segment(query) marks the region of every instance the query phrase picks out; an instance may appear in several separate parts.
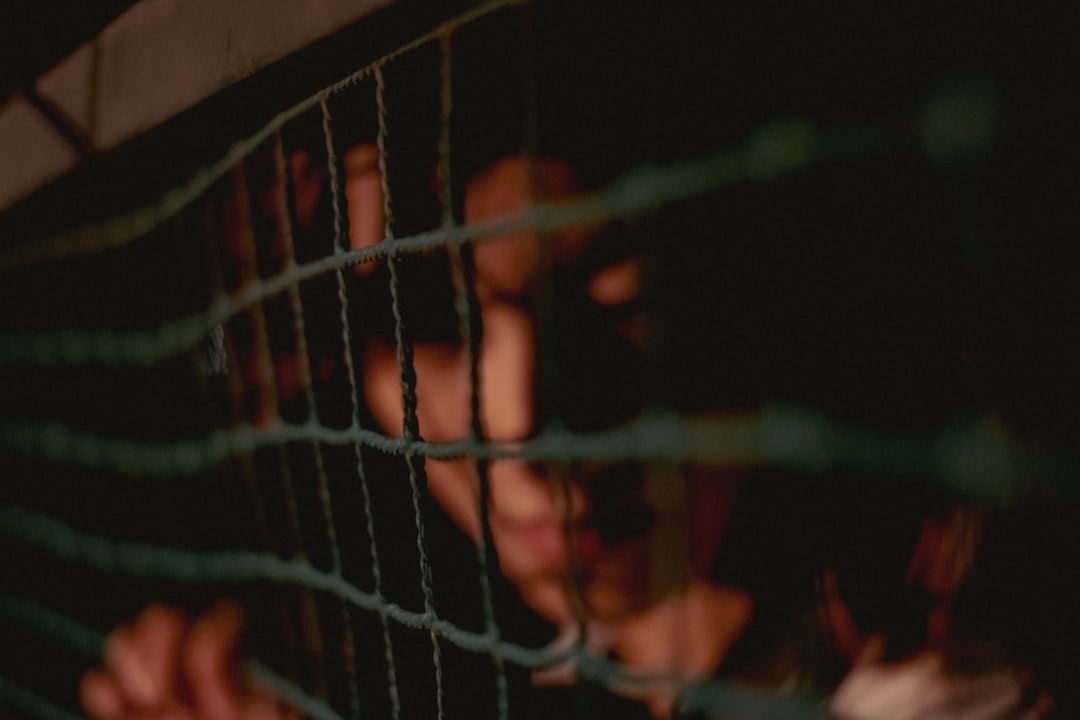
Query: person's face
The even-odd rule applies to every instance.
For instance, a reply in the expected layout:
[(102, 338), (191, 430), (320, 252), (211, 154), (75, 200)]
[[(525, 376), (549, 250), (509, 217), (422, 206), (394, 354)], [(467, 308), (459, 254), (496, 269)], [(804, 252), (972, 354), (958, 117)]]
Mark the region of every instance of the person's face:
[[(573, 328), (559, 354), (573, 359), (572, 364), (610, 375), (640, 355), (640, 313), (633, 312), (640, 286), (638, 263), (626, 252), (591, 253), (605, 238), (605, 227), (560, 231), (543, 238), (527, 230), (477, 242), (474, 246), (475, 286), (483, 327), (479, 361), (481, 419), (488, 440), (522, 442), (541, 429), (546, 401), (541, 366), (535, 298), (545, 252), (557, 277), (555, 306), (573, 317), (556, 319)], [(631, 465), (581, 464), (563, 467), (512, 459), (491, 462), (489, 520), (502, 571), (532, 608), (555, 624), (572, 618), (566, 587), (573, 570), (586, 612), (599, 619), (611, 619), (643, 607), (656, 594), (652, 562), (655, 514), (646, 502), (642, 469)], [(514, 215), (527, 209), (535, 194), (552, 203), (570, 198), (577, 190), (573, 170), (564, 162), (509, 157), (493, 165), (469, 181), (464, 203), (465, 222), (474, 223)], [(424, 439), (437, 442), (457, 440), (469, 435), (469, 370), (464, 348), (449, 344), (417, 343), (414, 356), (420, 429)], [(460, 527), (478, 542), (481, 536), (474, 465), (468, 461), (427, 461), (430, 492)], [(400, 432), (402, 420), (399, 368), (393, 346), (376, 340), (365, 351), (364, 383), (366, 396), (378, 422), (389, 432)], [(585, 420), (581, 429), (598, 430), (612, 426), (613, 418)], [(618, 388), (632, 395), (641, 387)]]

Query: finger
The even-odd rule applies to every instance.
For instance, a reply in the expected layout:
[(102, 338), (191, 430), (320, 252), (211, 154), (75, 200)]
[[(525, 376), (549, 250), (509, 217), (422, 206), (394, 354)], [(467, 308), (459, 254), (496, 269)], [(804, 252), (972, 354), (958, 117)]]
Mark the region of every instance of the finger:
[(244, 695), (236, 665), (236, 652), (243, 623), (242, 611), (235, 603), (219, 602), (205, 615), (196, 620), (187, 636), (183, 650), (183, 667), (198, 716), (206, 720), (230, 720), (239, 716), (241, 699)]
[(121, 626), (110, 633), (105, 640), (104, 655), (107, 668), (111, 673), (127, 703), (137, 708), (148, 708), (156, 706), (160, 701), (160, 692), (137, 649), (133, 629), (129, 626)]
[(188, 619), (180, 610), (160, 604), (154, 604), (145, 609), (138, 617), (133, 628), (132, 641), (138, 655), (157, 694), (159, 703), (168, 699), (175, 699), (179, 691), (179, 665), (182, 640), (188, 626)]
[(116, 720), (123, 715), (125, 707), (123, 692), (112, 675), (105, 670), (93, 669), (85, 673), (80, 681), (79, 692), (80, 699), (88, 714), (97, 720)]

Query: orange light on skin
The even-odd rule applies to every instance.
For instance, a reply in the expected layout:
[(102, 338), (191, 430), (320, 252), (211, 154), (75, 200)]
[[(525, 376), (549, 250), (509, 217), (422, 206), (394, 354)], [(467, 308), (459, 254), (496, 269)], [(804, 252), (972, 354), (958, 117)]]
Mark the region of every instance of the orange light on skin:
[(297, 714), (268, 693), (243, 681), (239, 672), (237, 654), (244, 622), (243, 611), (235, 603), (221, 601), (201, 616), (192, 620), (179, 610), (162, 605), (150, 605), (130, 624), (117, 627), (106, 638), (104, 652), (105, 667), (87, 672), (80, 683), (80, 698), (88, 713), (97, 720), (118, 720), (122, 718), (137, 718), (149, 720), (296, 720)]
[[(746, 591), (709, 582), (691, 571), (659, 587), (653, 576), (660, 534), (654, 528), (613, 540), (602, 537), (599, 520), (620, 507), (590, 507), (583, 478), (576, 475), (567, 494), (552, 480), (550, 467), (517, 459), (491, 462), (489, 520), (502, 571), (528, 607), (554, 625), (566, 627), (576, 620), (567, 586), (575, 584), (591, 625), (609, 640), (605, 648), (630, 669), (695, 678), (711, 676), (749, 621), (754, 605)], [(246, 720), (291, 720), (296, 715), (240, 678), (235, 650), (243, 616), (236, 607), (221, 603), (194, 621), (167, 609), (150, 607), (132, 626), (115, 631), (104, 669), (89, 672), (83, 680), (82, 699), (90, 713), (101, 720), (120, 717), (177, 718), (237, 717)], [(476, 291), (484, 330), (479, 350), (480, 414), (486, 438), (508, 442), (525, 441), (536, 428), (536, 320), (527, 307), (545, 252), (556, 266), (577, 261), (602, 229), (598, 224), (541, 234), (526, 230), (474, 243)], [(578, 192), (572, 169), (565, 162), (512, 157), (499, 161), (469, 182), (464, 202), (467, 224), (521, 214), (535, 202), (561, 202)], [(418, 421), (423, 438), (439, 443), (470, 436), (470, 368), (466, 351), (455, 342), (416, 342), (414, 348)], [(359, 145), (344, 153), (345, 195), (350, 223), (349, 249), (371, 247), (385, 238), (384, 197), (375, 146)], [(363, 348), (363, 390), (368, 407), (386, 434), (402, 435), (401, 370), (393, 342), (374, 337)], [(475, 465), (471, 460), (427, 461), (428, 489), (450, 517), (476, 543), (482, 539)], [(641, 278), (635, 261), (618, 261), (592, 275), (584, 289), (590, 301), (610, 308), (637, 300)], [(732, 497), (710, 477), (707, 487), (690, 488), (693, 501), (700, 505), (690, 518), (689, 539), (711, 547)], [(291, 155), (298, 228), (311, 228), (325, 180), (325, 167), (315, 167), (307, 153)], [(644, 702), (658, 719), (672, 714), (675, 687), (626, 691)], [(323, 379), (333, 374), (338, 362), (326, 356), (313, 364), (312, 374)], [(282, 386), (295, 388), (300, 368), (290, 361), (280, 370)], [(691, 564), (707, 569), (710, 554), (702, 553)], [(356, 266), (359, 274), (370, 274), (375, 262)], [(168, 688), (187, 689), (175, 698)]]
[[(711, 673), (745, 625), (752, 609), (746, 593), (690, 579), (680, 588), (657, 588), (650, 573), (656, 537), (651, 531), (613, 544), (603, 543), (590, 523), (584, 489), (573, 482), (565, 499), (542, 467), (520, 461), (498, 460), (491, 463), (489, 519), (502, 571), (533, 610), (557, 626), (574, 620), (566, 590), (570, 571), (565, 524), (573, 526), (582, 598), (591, 619), (614, 628), (615, 649), (623, 660), (638, 668), (678, 670), (693, 678)], [(525, 230), (475, 244), (477, 292), (484, 331), (479, 360), (481, 418), (488, 438), (510, 442), (526, 439), (535, 422), (535, 343), (533, 317), (520, 303), (531, 291), (539, 270), (539, 237)], [(469, 436), (469, 370), (466, 355), (455, 343), (416, 343), (414, 349), (418, 419), (423, 437), (440, 443)], [(500, 160), (468, 184), (465, 200), (466, 222), (481, 222), (524, 212), (531, 206), (533, 182), (545, 197), (570, 197), (577, 187), (570, 167), (561, 161), (516, 157)], [(402, 433), (400, 369), (392, 343), (374, 339), (365, 350), (364, 380), (366, 397), (379, 424), (391, 434)], [(476, 492), (477, 481), (470, 461), (428, 461), (429, 491), (452, 518), (475, 542), (481, 538)], [(585, 289), (595, 303), (615, 305), (633, 301), (641, 288), (637, 263), (624, 260), (600, 271)], [(578, 229), (544, 238), (555, 262), (574, 261), (595, 236), (595, 229)], [(649, 698), (658, 716), (670, 712), (670, 696)]]
[[(345, 194), (349, 224), (349, 249), (354, 251), (375, 245), (383, 240), (387, 234), (382, 178), (378, 162), (380, 153), (374, 144), (362, 144), (351, 147), (344, 153)], [(374, 272), (377, 263), (367, 262), (353, 266), (354, 271), (360, 275), (367, 276)]]
[(590, 279), (587, 286), (587, 291), (590, 298), (601, 305), (608, 306), (616, 306), (630, 301), (640, 296), (641, 288), (640, 268), (638, 263), (629, 259), (603, 269)]
[[(563, 514), (551, 484), (532, 467), (523, 461), (499, 460), (490, 464), (490, 523), (498, 547), (502, 571), (532, 608), (555, 625), (567, 622), (571, 616), (565, 593), (566, 554), (563, 530)], [(531, 323), (526, 311), (514, 306), (497, 304), (484, 306), (481, 312), (485, 329), (479, 358), (481, 417), (489, 440), (514, 442), (525, 439), (533, 426), (534, 400), (532, 393), (533, 351)], [(458, 346), (439, 343), (417, 343), (414, 348), (414, 362), (417, 378), (417, 416), (424, 439), (436, 442), (459, 440), (469, 435), (469, 369), (466, 357)], [(364, 390), (376, 419), (389, 435), (401, 436), (403, 416), (399, 381), (400, 369), (394, 345), (376, 338), (364, 351)], [(470, 461), (427, 461), (428, 489), (454, 522), (476, 542), (482, 540), (476, 495), (477, 484)]]
[[(526, 211), (537, 203), (560, 202), (575, 197), (579, 190), (575, 174), (569, 164), (561, 160), (512, 156), (500, 160), (471, 179), (467, 186), (464, 204), (464, 220), (468, 224), (513, 217)], [(518, 301), (528, 295), (540, 270), (540, 237), (536, 230), (525, 229), (486, 239), (474, 245), (477, 296), (482, 301)], [(570, 263), (596, 236), (600, 226), (583, 226), (562, 229), (545, 238), (545, 252), (549, 252), (556, 263)]]

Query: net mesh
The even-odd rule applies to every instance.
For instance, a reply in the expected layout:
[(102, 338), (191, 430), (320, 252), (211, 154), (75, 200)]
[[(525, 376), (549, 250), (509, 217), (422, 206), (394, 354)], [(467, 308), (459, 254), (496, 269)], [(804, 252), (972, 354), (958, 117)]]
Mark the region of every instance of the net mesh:
[[(665, 587), (683, 582), (709, 540), (696, 532), (695, 511), (717, 528), (728, 504), (694, 506), (733, 476), (754, 477), (761, 490), (740, 490), (732, 551), (707, 570), (723, 580), (783, 595), (791, 578), (823, 560), (798, 544), (839, 523), (847, 528), (828, 541), (862, 543), (874, 533), (843, 513), (879, 518), (949, 505), (1007, 508), (1033, 492), (1066, 502), (1076, 459), (1055, 441), (1074, 426), (1024, 383), (996, 380), (1019, 367), (1043, 368), (1055, 379), (1054, 394), (1068, 399), (1072, 372), (1038, 348), (1033, 361), (1012, 364), (972, 300), (1042, 284), (1054, 317), (1069, 317), (1051, 274), (1000, 274), (985, 255), (1012, 247), (991, 226), (995, 193), (1018, 191), (1007, 114), (1020, 112), (1008, 72), (956, 67), (941, 58), (890, 75), (880, 96), (852, 101), (848, 92), (813, 98), (816, 82), (795, 72), (764, 99), (718, 49), (729, 31), (704, 20), (694, 35), (683, 17), (623, 19), (633, 31), (592, 53), (560, 50), (620, 14), (597, 9), (591, 23), (560, 4), (480, 3), (273, 117), (186, 181), (104, 220), (14, 229), (0, 246), (0, 450), (6, 479), (0, 510), (5, 592), (0, 596), (0, 621), (15, 640), (0, 652), (0, 692), (12, 712), (31, 717), (80, 717), (78, 675), (99, 660), (104, 633), (153, 599), (197, 610), (223, 594), (241, 597), (250, 614), (253, 657), (247, 671), (308, 717), (542, 717), (554, 712), (537, 685), (570, 667), (571, 707), (583, 718), (609, 711), (582, 687), (642, 698), (657, 688), (680, 691), (680, 711), (708, 717), (819, 717), (827, 711), (820, 684), (775, 693), (751, 677), (692, 680), (678, 660), (652, 671), (626, 663), (603, 643), (580, 567), (564, 591), (574, 619), (558, 635), (520, 599), (492, 527), (495, 467), (538, 467), (562, 515), (566, 547), (585, 543), (570, 516), (580, 486), (600, 503), (611, 470), (614, 517), (600, 532), (634, 536), (636, 505), (623, 506), (620, 481), (647, 497), (655, 516), (654, 565), (644, 582)], [(514, 439), (488, 436), (485, 343), (497, 336), (486, 323), (481, 247), (505, 246), (509, 237), (538, 255), (537, 285), (517, 300), (536, 335), (530, 427)], [(637, 354), (616, 339), (623, 318), (589, 310), (575, 284), (596, 288), (589, 273), (631, 258), (643, 267)], [(466, 220), (469, 182), (500, 156), (524, 154), (534, 202), (489, 219)], [(453, 510), (434, 501), (433, 468), (463, 467), (477, 526), (457, 528)], [(541, 157), (565, 156), (575, 164), (587, 191), (569, 198), (545, 197)], [(379, 419), (376, 357), (385, 355), (393, 368), (399, 428)], [(425, 438), (425, 407), (464, 406), (457, 437)], [(565, 262), (565, 236), (606, 228), (602, 239)], [(432, 346), (462, 372), (441, 388), (433, 381)], [(360, 214), (356, 177), (375, 178), (381, 202)], [(1043, 202), (1017, 213), (1060, 235)], [(656, 43), (635, 65), (628, 62), (643, 37)], [(375, 218), (377, 242), (355, 241)], [(698, 42), (678, 42), (664, 33), (674, 27)]]

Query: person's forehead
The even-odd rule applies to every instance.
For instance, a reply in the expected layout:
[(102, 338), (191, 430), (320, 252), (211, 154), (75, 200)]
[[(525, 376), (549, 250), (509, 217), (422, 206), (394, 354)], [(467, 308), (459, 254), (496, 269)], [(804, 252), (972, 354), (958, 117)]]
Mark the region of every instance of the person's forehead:
[[(574, 271), (570, 276), (584, 282), (611, 265), (624, 262), (631, 256), (634, 242), (623, 226), (612, 221), (594, 221), (548, 231), (535, 229), (477, 241), (474, 249), (482, 276), (489, 275), (493, 278), (519, 270), (523, 261), (534, 274), (540, 271), (544, 254), (550, 257), (549, 267)], [(468, 184), (465, 200), (465, 223), (515, 216), (534, 204), (556, 204), (579, 201), (586, 193), (580, 189), (575, 170), (569, 161), (557, 158), (538, 158), (519, 155), (500, 159), (473, 177)]]
[(578, 184), (576, 171), (568, 161), (558, 158), (533, 157), (526, 155), (515, 155), (499, 159), (472, 177), (468, 184), (466, 203), (470, 196), (474, 198), (482, 197), (498, 190), (508, 193), (517, 193), (526, 197), (562, 197), (576, 190)]

